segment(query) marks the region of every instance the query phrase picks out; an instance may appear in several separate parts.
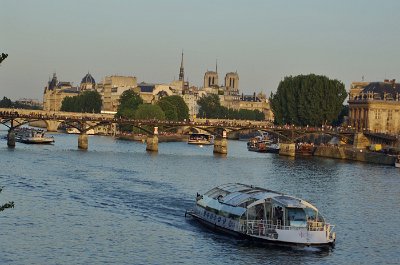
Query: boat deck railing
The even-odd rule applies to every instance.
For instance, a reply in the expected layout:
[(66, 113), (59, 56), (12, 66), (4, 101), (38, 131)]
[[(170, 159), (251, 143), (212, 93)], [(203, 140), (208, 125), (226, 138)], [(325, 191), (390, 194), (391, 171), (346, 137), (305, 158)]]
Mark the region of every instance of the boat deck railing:
[(241, 231), (247, 234), (252, 235), (257, 235), (262, 236), (271, 233), (277, 229), (282, 230), (302, 230), (306, 229), (309, 231), (326, 231), (330, 232), (331, 226), (323, 222), (308, 221), (305, 226), (286, 226), (282, 225), (280, 219), (274, 222), (271, 220), (250, 220), (244, 221), (241, 225)]

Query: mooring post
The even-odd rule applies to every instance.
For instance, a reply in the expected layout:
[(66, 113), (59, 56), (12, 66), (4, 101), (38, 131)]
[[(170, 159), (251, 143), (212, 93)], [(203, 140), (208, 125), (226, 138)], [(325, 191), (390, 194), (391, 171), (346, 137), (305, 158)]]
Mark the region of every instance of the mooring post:
[(149, 151), (154, 152), (158, 152), (158, 127), (154, 127), (154, 134), (147, 137), (146, 142), (146, 150)]
[(11, 148), (15, 147), (16, 143), (15, 138), (15, 133), (13, 128), (10, 128), (7, 135), (7, 143), (8, 147), (12, 147)]
[(222, 135), (222, 139), (221, 137), (217, 137), (214, 141), (214, 146), (213, 153), (222, 154), (227, 154), (227, 149), (228, 145), (226, 131), (224, 130)]
[(78, 148), (83, 150), (87, 150), (88, 148), (88, 135), (85, 133), (80, 133), (78, 139)]

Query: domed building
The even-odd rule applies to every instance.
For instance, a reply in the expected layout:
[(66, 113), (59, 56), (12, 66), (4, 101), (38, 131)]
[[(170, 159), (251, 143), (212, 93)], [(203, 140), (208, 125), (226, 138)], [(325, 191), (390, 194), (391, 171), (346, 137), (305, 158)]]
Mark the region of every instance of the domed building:
[(83, 78), (80, 85), (80, 89), (81, 91), (90, 90), (95, 90), (96, 84), (95, 80), (94, 79), (90, 73), (88, 72)]

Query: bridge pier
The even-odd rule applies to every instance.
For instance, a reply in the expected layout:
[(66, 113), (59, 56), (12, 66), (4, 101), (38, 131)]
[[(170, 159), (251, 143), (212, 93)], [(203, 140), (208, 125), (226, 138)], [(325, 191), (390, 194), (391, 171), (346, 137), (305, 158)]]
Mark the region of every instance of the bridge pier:
[(353, 147), (359, 149), (363, 149), (367, 147), (370, 143), (369, 139), (362, 133), (355, 133), (354, 136)]
[(78, 140), (78, 148), (83, 150), (87, 150), (88, 148), (88, 135), (85, 133), (81, 133), (80, 135), (79, 133)]
[(222, 154), (227, 154), (228, 144), (226, 136), (226, 131), (223, 131), (223, 136), (221, 137), (217, 137), (214, 141), (214, 146), (213, 153)]
[(16, 143), (15, 138), (15, 134), (14, 129), (9, 129), (7, 136), (7, 146), (12, 148), (15, 147)]
[(154, 127), (154, 133), (153, 135), (149, 135), (146, 140), (146, 151), (157, 152), (158, 152), (158, 127)]
[(58, 127), (61, 123), (60, 121), (56, 120), (45, 120), (47, 127), (47, 131), (52, 132), (57, 132)]
[(280, 143), (280, 146), (279, 155), (289, 156), (294, 157), (295, 155), (295, 143)]

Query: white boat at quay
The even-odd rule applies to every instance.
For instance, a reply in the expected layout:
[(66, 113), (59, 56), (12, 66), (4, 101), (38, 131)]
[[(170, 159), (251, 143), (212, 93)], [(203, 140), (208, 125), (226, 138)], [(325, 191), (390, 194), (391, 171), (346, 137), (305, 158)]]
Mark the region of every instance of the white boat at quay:
[(214, 136), (210, 134), (206, 133), (190, 133), (189, 136), (188, 140), (188, 144), (207, 145), (215, 144), (214, 143)]
[(336, 238), (336, 233), (332, 231), (335, 226), (326, 222), (325, 218), (321, 215), (316, 207), (304, 200), (278, 192), (266, 189), (238, 183), (229, 183), (214, 188), (202, 195), (197, 194), (195, 207), (187, 211), (185, 216), (189, 215), (203, 224), (213, 229), (233, 235), (243, 239), (267, 244), (291, 246), (327, 248), (334, 246)]
[(46, 136), (44, 130), (39, 129), (25, 128), (20, 128), (16, 133), (16, 141), (23, 143), (30, 144), (51, 144), (55, 142), (53, 136)]

